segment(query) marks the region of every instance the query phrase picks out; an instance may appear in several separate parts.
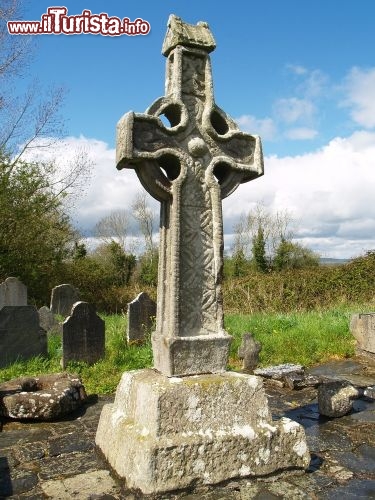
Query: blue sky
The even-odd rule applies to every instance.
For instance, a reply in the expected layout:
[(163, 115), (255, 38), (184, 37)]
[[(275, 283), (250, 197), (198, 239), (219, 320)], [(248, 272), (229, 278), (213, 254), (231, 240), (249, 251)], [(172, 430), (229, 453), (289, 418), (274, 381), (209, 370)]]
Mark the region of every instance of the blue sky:
[[(157, 98), (164, 94), (165, 58), (160, 54), (168, 17), (172, 12), (191, 24), (201, 20), (208, 21), (218, 46), (212, 54), (215, 100), (244, 130), (262, 136), (265, 159), (265, 174), (263, 178), (242, 186), (223, 205), (227, 249), (231, 246), (233, 226), (241, 215), (262, 201), (271, 211), (289, 210), (297, 220), (297, 240), (327, 257), (351, 257), (375, 247), (375, 204), (373, 200), (375, 185), (375, 63), (373, 55), (375, 43), (375, 1), (359, 0), (355, 5), (347, 0), (317, 0), (313, 2), (298, 0), (281, 0), (219, 2), (210, 0), (162, 0), (97, 1), (70, 0), (59, 4), (68, 7), (68, 15), (76, 15), (89, 8), (94, 15), (104, 12), (111, 16), (145, 19), (151, 24), (151, 32), (144, 36), (107, 37), (99, 35), (46, 35), (34, 37), (37, 44), (28, 72), (30, 78), (37, 77), (47, 89), (50, 84), (63, 85), (68, 89), (63, 111), (70, 147), (82, 145), (91, 149), (95, 164), (91, 183), (75, 210), (74, 219), (86, 235), (101, 216), (107, 215), (109, 211), (129, 207), (134, 194), (140, 187), (129, 171), (117, 173), (114, 166), (115, 126), (121, 115), (130, 110), (142, 112)], [(54, 3), (39, 0), (27, 3), (23, 18), (37, 21)], [(66, 149), (60, 154), (70, 156)]]

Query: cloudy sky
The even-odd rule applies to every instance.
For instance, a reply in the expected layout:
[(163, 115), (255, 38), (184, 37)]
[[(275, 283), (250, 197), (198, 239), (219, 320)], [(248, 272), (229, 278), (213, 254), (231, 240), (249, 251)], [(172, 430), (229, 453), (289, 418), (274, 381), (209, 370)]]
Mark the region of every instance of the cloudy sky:
[[(164, 94), (165, 59), (160, 53), (169, 14), (175, 13), (188, 22), (208, 21), (218, 46), (212, 56), (216, 103), (237, 121), (242, 130), (261, 136), (265, 155), (265, 176), (243, 186), (223, 202), (226, 248), (230, 248), (234, 223), (260, 202), (273, 211), (289, 210), (297, 221), (297, 240), (326, 257), (349, 258), (375, 248), (375, 60), (373, 56), (375, 43), (375, 1), (360, 0), (355, 4), (345, 0), (316, 0), (312, 2), (297, 0), (265, 0), (261, 2), (235, 0), (230, 3), (210, 0), (130, 0), (126, 1), (70, 0), (64, 3), (69, 15), (79, 15), (84, 9), (132, 20), (140, 18), (149, 22), (152, 30), (146, 36), (58, 35), (34, 36), (37, 46), (28, 71), (29, 78), (37, 77), (45, 88), (52, 84), (65, 86), (68, 91), (62, 112), (66, 121), (67, 134), (58, 153), (59, 159), (68, 160), (76, 148), (86, 147), (95, 163), (90, 182), (76, 203), (73, 213), (74, 221), (87, 237), (96, 222), (111, 211), (129, 207), (140, 187), (134, 172), (115, 170), (115, 125), (121, 115), (130, 110), (142, 112), (157, 98)], [(23, 16), (25, 20), (39, 20), (52, 4), (43, 0), (26, 4)], [(23, 91), (25, 79), (18, 83), (17, 90)]]

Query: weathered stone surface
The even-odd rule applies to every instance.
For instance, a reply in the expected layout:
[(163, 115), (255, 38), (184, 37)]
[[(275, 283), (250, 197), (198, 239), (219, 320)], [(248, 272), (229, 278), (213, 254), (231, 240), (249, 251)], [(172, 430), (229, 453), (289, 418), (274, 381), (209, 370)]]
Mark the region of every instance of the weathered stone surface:
[(141, 292), (133, 301), (128, 304), (127, 338), (129, 342), (136, 341), (141, 342), (145, 340), (145, 336), (151, 329), (154, 323), (156, 315), (156, 303), (145, 292)]
[(65, 373), (59, 373), (57, 374), (45, 375), (37, 377), (24, 377), (7, 382), (0, 385), (0, 415), (11, 418), (19, 419), (52, 420), (75, 410), (81, 406), (86, 399), (85, 389), (80, 379), (77, 375), (72, 375)]
[(330, 417), (340, 417), (346, 415), (351, 411), (354, 399), (358, 398), (359, 394), (359, 391), (346, 381), (330, 381), (321, 384), (318, 389), (318, 400), (319, 414)]
[(45, 331), (40, 326), (38, 312), (34, 306), (4, 306), (0, 311), (0, 368), (8, 365), (20, 359), (26, 360), (39, 355), (43, 356), (47, 354), (47, 339)]
[(243, 360), (243, 365), (242, 367), (244, 371), (251, 372), (255, 369), (259, 361), (259, 354), (262, 348), (260, 343), (254, 339), (251, 333), (245, 333), (242, 337), (242, 341), (241, 345), (238, 350), (238, 357)]
[(38, 311), (40, 326), (46, 331), (47, 335), (52, 333), (62, 335), (62, 325), (56, 320), (55, 316), (51, 310), (46, 306), (42, 306)]
[(262, 368), (254, 370), (254, 374), (261, 377), (273, 379), (277, 380), (281, 380), (288, 376), (293, 375), (298, 376), (296, 375), (304, 376), (304, 368), (302, 365), (288, 364), (281, 364), (283, 365), (269, 366), (271, 367)]
[(364, 391), (364, 396), (370, 399), (374, 399), (375, 401), (375, 386), (370, 386), (372, 387), (367, 387)]
[[(158, 99), (143, 114), (129, 112), (118, 122), (117, 145), (117, 169), (134, 168), (146, 190), (161, 203), (160, 240), (158, 285), (158, 306), (155, 331), (152, 338), (155, 368), (168, 376), (223, 372), (226, 368), (231, 337), (224, 331), (222, 302), (223, 230), (221, 200), (232, 193), (242, 183), (263, 175), (263, 159), (260, 138), (240, 131), (236, 124), (214, 101), (211, 67), (209, 53), (216, 45), (206, 22), (195, 26), (185, 23), (175, 16), (170, 16), (163, 51), (167, 58), (166, 95)], [(207, 365), (207, 349), (219, 350), (221, 354), (213, 357)], [(169, 121), (171, 126), (165, 126), (159, 118), (163, 114)]]
[(369, 355), (372, 357), (375, 357), (375, 311), (370, 313), (356, 314), (352, 316), (350, 324), (350, 330), (353, 335), (356, 339), (357, 343), (357, 352)]
[(62, 365), (64, 369), (69, 361), (83, 361), (92, 364), (103, 358), (105, 354), (105, 323), (96, 313), (94, 306), (85, 302), (76, 302), (73, 307), (71, 315), (63, 322), (63, 352)]
[(169, 378), (153, 370), (141, 370), (122, 374), (122, 379), (118, 387), (114, 404), (103, 407), (95, 441), (119, 476), (126, 478), (128, 487), (141, 489), (143, 493), (153, 493), (189, 487), (193, 484), (214, 484), (230, 478), (263, 475), (292, 467), (306, 469), (310, 461), (303, 428), (291, 420), (284, 418), (277, 422), (272, 421), (261, 379), (255, 376), (231, 372), (176, 378)]
[(14, 277), (8, 277), (4, 282), (0, 284), (0, 309), (5, 306), (27, 306), (27, 288), (21, 281)]
[(317, 387), (321, 382), (321, 378), (311, 375), (304, 375), (306, 374), (301, 375), (293, 373), (284, 376), (283, 379), (285, 384), (288, 388), (296, 390), (301, 389), (308, 387)]
[[(98, 471), (88, 472), (84, 474), (79, 474), (69, 478), (60, 479), (45, 481), (42, 485), (43, 492), (50, 498), (57, 500), (65, 500), (69, 498), (75, 498), (88, 499), (99, 498), (103, 499), (118, 498), (119, 491), (115, 482), (110, 476), (109, 472), (105, 470), (96, 470)], [(110, 497), (111, 493), (117, 496)], [(78, 492), (79, 497), (76, 496)]]
[(53, 314), (58, 314), (64, 317), (70, 316), (73, 304), (80, 300), (78, 291), (70, 284), (62, 284), (57, 286), (52, 289), (51, 298), (50, 309)]

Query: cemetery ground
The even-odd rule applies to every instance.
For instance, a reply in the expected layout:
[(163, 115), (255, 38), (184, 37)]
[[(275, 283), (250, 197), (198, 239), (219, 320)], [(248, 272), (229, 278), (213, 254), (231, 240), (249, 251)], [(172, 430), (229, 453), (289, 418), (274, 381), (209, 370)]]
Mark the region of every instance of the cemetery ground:
[[(353, 313), (370, 311), (375, 307), (370, 304), (361, 305), (345, 305), (326, 310), (316, 311), (266, 314), (258, 313), (251, 315), (229, 314), (225, 316), (225, 327), (229, 334), (233, 336), (228, 369), (237, 371), (241, 369), (241, 363), (237, 356), (237, 352), (243, 333), (251, 332), (262, 345), (260, 356), (260, 367), (285, 363), (296, 363), (308, 367), (334, 359), (348, 358), (354, 355), (354, 339), (349, 330), (350, 317)], [(124, 371), (146, 368), (152, 366), (152, 355), (150, 338), (151, 332), (147, 332), (145, 344), (126, 341), (126, 315), (100, 315), (105, 320), (106, 342), (106, 354), (104, 359), (90, 366), (82, 362), (69, 362), (66, 371), (79, 374), (89, 394), (110, 394), (114, 392)], [(48, 357), (37, 357), (27, 361), (20, 361), (0, 370), (0, 382), (27, 375), (32, 376), (61, 371), (61, 335), (48, 335)]]
[[(0, 498), (39, 500), (44, 499), (138, 500), (148, 497), (128, 489), (112, 474), (94, 443), (99, 418), (104, 404), (113, 402), (115, 389), (122, 371), (151, 366), (151, 345), (125, 344), (125, 315), (105, 316), (107, 336), (106, 358), (91, 367), (71, 362), (67, 370), (80, 372), (90, 397), (82, 408), (60, 420), (49, 422), (20, 422), (3, 419), (0, 435)], [(219, 485), (149, 497), (167, 500), (182, 499), (186, 500), (309, 499), (375, 498), (375, 410), (373, 401), (361, 399), (354, 402), (353, 411), (344, 417), (331, 419), (319, 416), (315, 388), (308, 387), (298, 391), (264, 382), (274, 420), (286, 416), (304, 425), (311, 454), (311, 465), (306, 473), (281, 475), (253, 480), (245, 479), (231, 480)], [(285, 362), (303, 362), (311, 366), (310, 373), (342, 377), (355, 383), (362, 378), (365, 384), (375, 385), (375, 365), (355, 356), (353, 338), (349, 333), (348, 323), (351, 313), (369, 309), (369, 303), (317, 312), (246, 316), (230, 315), (226, 316), (226, 326), (234, 338), (230, 360), (230, 369), (240, 370), (240, 363), (236, 356), (241, 334), (250, 330), (263, 344), (261, 355), (261, 365)], [(0, 371), (1, 381), (21, 375), (55, 371), (60, 369), (60, 339), (56, 336), (50, 336), (48, 357), (15, 364)]]

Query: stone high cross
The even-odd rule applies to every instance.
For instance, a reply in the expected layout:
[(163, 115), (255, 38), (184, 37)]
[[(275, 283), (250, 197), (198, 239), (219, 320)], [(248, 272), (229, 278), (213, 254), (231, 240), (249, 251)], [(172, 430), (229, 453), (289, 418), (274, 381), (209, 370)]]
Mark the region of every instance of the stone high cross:
[[(129, 112), (118, 122), (117, 143), (117, 169), (134, 168), (145, 189), (161, 203), (160, 228), (160, 243), (156, 329), (152, 338), (155, 368), (167, 376), (224, 372), (226, 367), (231, 337), (224, 331), (221, 287), (223, 260), (223, 230), (221, 200), (232, 193), (239, 185), (263, 174), (263, 159), (260, 138), (240, 131), (234, 121), (215, 104), (209, 53), (215, 49), (215, 42), (207, 24), (200, 21), (196, 26), (185, 23), (173, 14), (169, 19), (162, 51), (167, 58), (166, 81), (166, 95), (156, 100), (144, 114)], [(169, 121), (168, 126), (160, 119), (162, 115)]]

